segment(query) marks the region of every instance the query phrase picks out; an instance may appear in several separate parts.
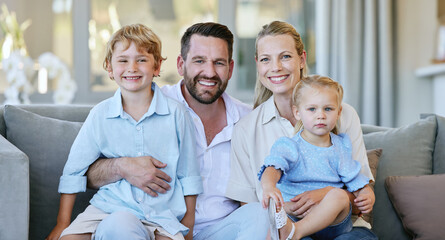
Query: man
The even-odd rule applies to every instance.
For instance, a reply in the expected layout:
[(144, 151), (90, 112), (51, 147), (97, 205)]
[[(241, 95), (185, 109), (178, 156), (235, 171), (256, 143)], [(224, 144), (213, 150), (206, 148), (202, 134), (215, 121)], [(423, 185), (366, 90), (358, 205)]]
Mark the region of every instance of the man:
[[(230, 142), (234, 124), (252, 109), (224, 92), (231, 77), (234, 65), (232, 58), (233, 40), (233, 35), (226, 26), (215, 23), (198, 23), (187, 29), (181, 40), (181, 53), (177, 60), (178, 73), (185, 78), (173, 86), (166, 86), (161, 89), (165, 94), (184, 104), (190, 112), (196, 127), (197, 154), (204, 186), (204, 193), (198, 196), (195, 214), (194, 239), (266, 239), (268, 226), (267, 214), (258, 203), (247, 204), (241, 207), (239, 203), (225, 197), (225, 193), (230, 172)], [(166, 165), (157, 160), (150, 157), (138, 157), (134, 158), (104, 159), (96, 161), (87, 172), (90, 187), (96, 188), (108, 183), (124, 178), (133, 185), (138, 187), (151, 196), (156, 196), (169, 190), (169, 186), (166, 182), (172, 180), (162, 170)], [(116, 219), (98, 227), (97, 236), (113, 236), (114, 225), (121, 225), (122, 220)]]

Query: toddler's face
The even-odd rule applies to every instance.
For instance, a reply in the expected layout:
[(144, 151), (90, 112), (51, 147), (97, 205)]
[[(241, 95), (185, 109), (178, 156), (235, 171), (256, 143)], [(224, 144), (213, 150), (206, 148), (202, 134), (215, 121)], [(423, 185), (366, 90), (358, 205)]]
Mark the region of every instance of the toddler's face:
[(315, 136), (323, 136), (328, 134), (334, 128), (341, 113), (341, 107), (338, 102), (338, 93), (333, 89), (326, 87), (305, 87), (302, 92), (298, 107), (294, 106), (293, 108), (294, 114), (297, 120), (302, 120), (305, 133)]
[(154, 76), (159, 75), (160, 69), (160, 62), (157, 69), (155, 69), (155, 62), (153, 54), (143, 51), (139, 51), (136, 45), (132, 42), (128, 48), (124, 50), (124, 44), (121, 42), (117, 42), (111, 59), (111, 63), (109, 66), (108, 71), (110, 78), (114, 79), (121, 89), (122, 92), (127, 91), (131, 92), (146, 91), (147, 89), (151, 89), (151, 84)]

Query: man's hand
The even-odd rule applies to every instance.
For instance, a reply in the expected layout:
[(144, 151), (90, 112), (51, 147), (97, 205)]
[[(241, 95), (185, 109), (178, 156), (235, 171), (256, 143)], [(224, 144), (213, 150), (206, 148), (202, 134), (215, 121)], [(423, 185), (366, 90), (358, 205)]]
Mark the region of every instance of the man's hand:
[(165, 168), (168, 164), (163, 163), (152, 157), (148, 156), (144, 156), (142, 157), (126, 157), (110, 159), (100, 159), (94, 162), (89, 168), (86, 174), (87, 175), (88, 187), (97, 189), (107, 184), (115, 182), (122, 179), (126, 179), (132, 185), (139, 188), (149, 195), (154, 197), (158, 196), (158, 193), (164, 193), (170, 189), (170, 185), (166, 182), (171, 182), (171, 177), (161, 170), (161, 168)]
[(285, 202), (284, 207), (286, 212), (289, 214), (301, 219), (302, 218), (306, 216), (311, 210), (314, 206), (318, 205), (318, 204), (332, 187), (325, 187), (325, 188), (309, 191), (307, 191), (303, 193), (298, 195), (290, 200), (290, 202)]
[(166, 193), (166, 191), (170, 189), (170, 185), (166, 182), (171, 182), (171, 178), (164, 172), (159, 168), (165, 168), (168, 164), (163, 163), (152, 157), (148, 156), (143, 157), (125, 158), (125, 161), (120, 161), (118, 164), (118, 170), (119, 174), (131, 184), (139, 188), (148, 194), (154, 197), (158, 196), (158, 193)]

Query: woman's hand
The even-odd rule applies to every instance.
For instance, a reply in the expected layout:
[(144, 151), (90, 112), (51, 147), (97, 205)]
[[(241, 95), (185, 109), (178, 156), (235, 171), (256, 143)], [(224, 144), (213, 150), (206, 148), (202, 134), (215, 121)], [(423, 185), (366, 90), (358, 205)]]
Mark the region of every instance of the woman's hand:
[(290, 199), (290, 202), (286, 202), (284, 206), (285, 210), (288, 214), (292, 215), (298, 218), (302, 218), (306, 216), (311, 210), (314, 206), (318, 205), (319, 202), (324, 198), (328, 191), (332, 189), (332, 187), (325, 187), (325, 188), (309, 191), (307, 191), (294, 197), (294, 198)]
[(375, 203), (375, 197), (374, 193), (371, 188), (367, 184), (366, 186), (359, 190), (353, 193), (358, 197), (355, 198), (354, 203), (363, 215), (364, 214), (369, 213), (372, 211), (374, 203)]

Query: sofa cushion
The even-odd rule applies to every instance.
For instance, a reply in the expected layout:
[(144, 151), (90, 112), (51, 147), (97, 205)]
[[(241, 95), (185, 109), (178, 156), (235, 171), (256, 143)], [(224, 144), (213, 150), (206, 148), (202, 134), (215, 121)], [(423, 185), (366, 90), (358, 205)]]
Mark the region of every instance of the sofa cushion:
[(409, 238), (402, 225), (388, 197), (384, 184), (385, 179), (389, 176), (424, 175), (432, 174), (433, 158), (433, 154), (436, 132), (436, 119), (432, 116), (407, 126), (388, 130), (364, 134), (365, 145), (367, 149), (383, 148), (378, 167), (378, 172), (375, 185), (375, 190), (376, 200), (373, 212), (373, 229), (380, 239), (396, 239), (401, 240)]
[[(29, 232), (32, 239), (44, 239), (56, 224), (56, 219), (58, 211), (60, 195), (58, 192), (58, 183), (71, 146), (82, 124), (81, 122), (71, 122), (45, 117), (29, 112), (18, 107), (6, 105), (4, 114), (7, 139), (13, 144), (27, 155), (29, 159), (30, 177), (30, 227)], [(73, 217), (84, 210), (92, 196), (92, 192), (78, 195), (73, 213)]]
[(445, 202), (445, 192), (443, 189), (445, 181), (445, 174), (439, 174), (435, 175), (413, 176), (391, 176), (386, 178), (385, 185), (393, 205), (402, 221), (403, 225), (407, 231), (415, 240), (438, 239), (442, 239), (445, 235), (445, 229), (442, 220), (444, 213), (443, 203)]
[(434, 174), (445, 173), (445, 121), (445, 117), (440, 116), (436, 115), (437, 125), (437, 133), (435, 146), (434, 155), (434, 159), (433, 172)]

